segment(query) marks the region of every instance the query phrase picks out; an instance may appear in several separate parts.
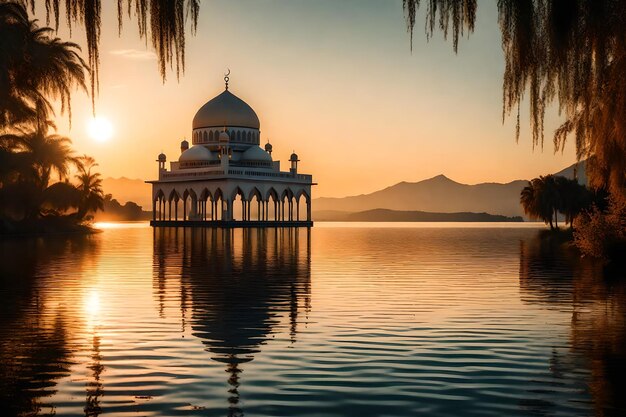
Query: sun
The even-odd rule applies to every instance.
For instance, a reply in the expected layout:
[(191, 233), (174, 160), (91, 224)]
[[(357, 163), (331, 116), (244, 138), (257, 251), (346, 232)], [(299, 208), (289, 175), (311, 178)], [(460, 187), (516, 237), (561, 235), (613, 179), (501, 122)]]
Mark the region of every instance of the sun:
[(87, 128), (89, 136), (94, 140), (98, 142), (106, 142), (112, 137), (113, 133), (113, 127), (110, 121), (104, 117), (98, 116), (89, 120), (87, 124)]

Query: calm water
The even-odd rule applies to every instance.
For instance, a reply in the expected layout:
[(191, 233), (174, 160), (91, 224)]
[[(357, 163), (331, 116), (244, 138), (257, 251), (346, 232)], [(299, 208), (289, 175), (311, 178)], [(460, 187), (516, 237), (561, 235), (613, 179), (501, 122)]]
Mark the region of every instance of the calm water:
[(600, 269), (538, 241), (536, 227), (400, 227), (319, 225), (311, 230), (156, 230), (133, 224), (110, 226), (96, 236), (67, 239), (29, 239), (0, 241), (0, 415), (223, 416), (626, 416), (626, 282), (603, 277)]

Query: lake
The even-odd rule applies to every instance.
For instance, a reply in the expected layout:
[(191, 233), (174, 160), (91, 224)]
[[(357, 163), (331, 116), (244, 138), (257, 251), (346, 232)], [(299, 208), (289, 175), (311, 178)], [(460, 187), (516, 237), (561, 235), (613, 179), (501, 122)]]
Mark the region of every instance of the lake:
[(626, 404), (626, 281), (604, 277), (601, 268), (537, 237), (543, 228), (534, 224), (317, 224), (313, 229), (153, 229), (144, 224), (101, 224), (104, 232), (88, 237), (0, 239), (0, 409), (3, 415), (122, 416), (625, 416)]

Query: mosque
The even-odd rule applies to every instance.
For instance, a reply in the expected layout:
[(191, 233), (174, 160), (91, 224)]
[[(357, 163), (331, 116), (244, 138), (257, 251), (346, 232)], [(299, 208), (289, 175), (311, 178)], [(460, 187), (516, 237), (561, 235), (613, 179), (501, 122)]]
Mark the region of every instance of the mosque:
[(290, 155), (290, 171), (281, 171), (280, 162), (272, 158), (272, 145), (268, 142), (260, 148), (260, 124), (258, 116), (248, 104), (229, 91), (229, 77), (225, 75), (225, 90), (202, 106), (193, 118), (192, 147), (186, 139), (181, 142), (179, 160), (170, 162), (168, 170), (166, 154), (161, 153), (158, 157), (158, 180), (146, 181), (152, 185), (153, 217), (151, 226), (208, 226), (231, 227), (282, 226), (312, 226), (311, 201), (312, 175), (298, 173), (298, 156), (295, 152)]

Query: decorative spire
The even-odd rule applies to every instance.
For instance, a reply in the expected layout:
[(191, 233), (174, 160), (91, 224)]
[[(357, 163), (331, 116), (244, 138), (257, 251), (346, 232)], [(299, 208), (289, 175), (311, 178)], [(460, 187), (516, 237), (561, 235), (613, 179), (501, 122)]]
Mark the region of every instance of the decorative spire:
[(228, 90), (229, 77), (230, 73), (230, 69), (227, 68), (228, 72), (224, 75), (225, 86), (225, 90)]

